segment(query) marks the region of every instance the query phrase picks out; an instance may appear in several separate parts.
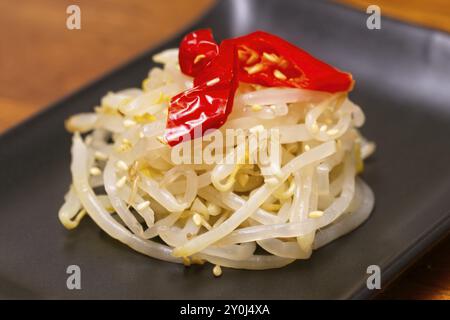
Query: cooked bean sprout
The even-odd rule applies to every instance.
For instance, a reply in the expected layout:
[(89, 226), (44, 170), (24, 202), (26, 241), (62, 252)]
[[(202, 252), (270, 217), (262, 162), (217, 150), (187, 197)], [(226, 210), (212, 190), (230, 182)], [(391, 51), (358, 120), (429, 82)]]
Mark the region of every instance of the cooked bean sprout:
[[(178, 66), (176, 49), (164, 51), (153, 58), (164, 67), (153, 68), (143, 82), (142, 89), (135, 88), (108, 93), (94, 112), (75, 115), (67, 120), (66, 127), (73, 134), (71, 174), (72, 182), (59, 213), (59, 219), (66, 228), (74, 229), (86, 214), (106, 233), (137, 251), (154, 258), (190, 265), (207, 261), (214, 265), (214, 275), (221, 275), (221, 267), (249, 269), (265, 269), (282, 267), (298, 259), (308, 259), (314, 250), (351, 231), (367, 219), (374, 205), (374, 197), (370, 188), (356, 175), (363, 170), (363, 160), (375, 150), (374, 144), (363, 138), (357, 128), (364, 124), (364, 115), (359, 107), (350, 101), (346, 94), (333, 94), (293, 88), (262, 88), (241, 84), (237, 92), (233, 111), (220, 131), (224, 133), (226, 129), (258, 130), (265, 129), (277, 129), (281, 134), (276, 142), (281, 148), (281, 159), (268, 164), (246, 162), (251, 155), (247, 153), (244, 163), (176, 164), (171, 160), (171, 148), (162, 140), (170, 99), (174, 95), (192, 86), (192, 79), (181, 73)], [(239, 151), (236, 144), (226, 155), (230, 157)], [(263, 253), (255, 253), (257, 246)]]

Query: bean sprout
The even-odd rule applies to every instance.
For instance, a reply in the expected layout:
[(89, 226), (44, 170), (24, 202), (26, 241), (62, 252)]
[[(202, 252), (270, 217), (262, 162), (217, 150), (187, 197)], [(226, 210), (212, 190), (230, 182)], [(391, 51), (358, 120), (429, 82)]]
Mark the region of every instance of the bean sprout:
[[(175, 164), (171, 157), (171, 148), (162, 141), (170, 98), (174, 95), (192, 86), (192, 79), (179, 72), (177, 50), (172, 49), (155, 56), (155, 61), (163, 64), (163, 68), (152, 68), (142, 87), (107, 93), (95, 111), (72, 116), (66, 121), (66, 127), (73, 135), (71, 172), (72, 182), (59, 213), (60, 222), (68, 229), (76, 228), (84, 216), (89, 215), (95, 223), (109, 235), (139, 252), (158, 259), (188, 265), (207, 261), (215, 265), (215, 274), (221, 274), (221, 267), (257, 270), (282, 267), (298, 259), (308, 259), (313, 251), (356, 228), (368, 218), (374, 204), (374, 196), (371, 190), (357, 175), (362, 169), (363, 160), (375, 151), (375, 145), (362, 137), (357, 128), (364, 124), (364, 115), (361, 109), (349, 100), (346, 94), (334, 94), (291, 88), (239, 88), (236, 93), (234, 109), (220, 132), (230, 129), (240, 129), (248, 133), (254, 130), (279, 129), (279, 139), (271, 142), (280, 146), (281, 154), (279, 159), (266, 164), (248, 162), (256, 150), (246, 150), (244, 162), (205, 164)], [(239, 145), (235, 145), (224, 154), (230, 158), (239, 153)], [(257, 247), (266, 252), (256, 254)], [(154, 241), (158, 236), (165, 244)]]

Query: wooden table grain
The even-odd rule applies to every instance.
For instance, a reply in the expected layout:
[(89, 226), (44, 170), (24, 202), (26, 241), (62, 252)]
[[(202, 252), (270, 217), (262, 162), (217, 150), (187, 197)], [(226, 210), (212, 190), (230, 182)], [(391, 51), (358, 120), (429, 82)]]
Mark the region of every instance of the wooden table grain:
[[(69, 93), (146, 49), (166, 39), (197, 18), (213, 4), (213, 0), (130, 0), (126, 1), (114, 0), (77, 1), (59, 0), (32, 0), (10, 1), (0, 1), (0, 133), (40, 110), (51, 102)], [(418, 261), (378, 296), (382, 299), (450, 299), (450, 238), (447, 238)], [(370, 4), (377, 4), (382, 8), (382, 15), (388, 15), (411, 22), (443, 30), (450, 31), (450, 0), (432, 0), (428, 1), (414, 0), (381, 1), (369, 0), (339, 0), (342, 2), (363, 10)], [(71, 4), (78, 4), (81, 9), (81, 30), (67, 30), (66, 25), (66, 7)]]

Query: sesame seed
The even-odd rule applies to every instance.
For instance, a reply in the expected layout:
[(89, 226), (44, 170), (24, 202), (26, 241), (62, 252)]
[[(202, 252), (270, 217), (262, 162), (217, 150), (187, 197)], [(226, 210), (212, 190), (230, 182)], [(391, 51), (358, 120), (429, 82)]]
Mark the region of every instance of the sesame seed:
[(143, 139), (144, 137), (145, 139), (145, 136), (143, 132), (141, 130), (139, 133), (139, 138)]
[(193, 215), (193, 220), (196, 225), (199, 226), (202, 224), (202, 217), (197, 213)]
[(122, 188), (125, 184), (127, 180), (127, 178), (128, 177), (124, 176), (123, 177), (119, 179), (116, 183), (116, 187), (118, 188)]
[(128, 166), (124, 161), (120, 160), (119, 159), (116, 163), (116, 167), (121, 170), (126, 171), (128, 171), (129, 167)]
[(322, 125), (320, 128), (320, 132), (325, 132), (327, 129), (327, 125)]
[(276, 78), (280, 80), (285, 80), (287, 79), (286, 75), (285, 75), (280, 71), (277, 69), (275, 69), (273, 73)]
[(239, 60), (244, 60), (246, 56), (246, 52), (243, 50), (238, 50), (238, 56)]
[(210, 230), (212, 228), (211, 226), (200, 214), (196, 213), (192, 216), (194, 223), (198, 226), (204, 226), (206, 229)]
[(121, 145), (118, 146), (117, 150), (120, 152), (124, 152), (129, 151), (132, 147), (133, 146), (130, 140), (126, 139), (122, 139), (122, 141)]
[(129, 128), (137, 124), (136, 123), (134, 120), (129, 119), (125, 119), (123, 122), (124, 127)]
[(101, 175), (101, 171), (100, 169), (96, 167), (94, 167), (90, 168), (90, 171), (89, 171), (91, 175), (96, 176)]
[(311, 150), (310, 149), (310, 146), (307, 144), (304, 145), (304, 150), (307, 151)]
[(212, 86), (216, 84), (220, 81), (220, 78), (217, 77), (213, 79), (208, 81), (207, 83), (206, 81), (206, 85), (208, 86)]
[(261, 63), (257, 63), (259, 64), (256, 64), (252, 66), (244, 68), (246, 70), (249, 75), (251, 75), (255, 73), (259, 72), (263, 69), (263, 65)]
[(221, 265), (215, 265), (214, 269), (213, 267), (213, 272), (214, 276), (218, 277), (222, 275), (222, 270), (220, 266)]
[(279, 61), (279, 57), (275, 54), (274, 53), (270, 54), (266, 52), (265, 53), (264, 51), (263, 56), (266, 60), (272, 61), (270, 62), (277, 63)]
[(262, 110), (262, 106), (257, 104), (251, 106), (251, 110), (257, 112), (255, 111), (260, 111)]
[(94, 156), (95, 158), (99, 160), (104, 161), (108, 159), (108, 155), (104, 153), (99, 151), (95, 151)]
[(200, 54), (196, 56), (194, 60), (194, 64), (198, 63), (199, 61), (207, 57), (203, 54)]
[(258, 53), (252, 50), (251, 49), (250, 56), (247, 60), (246, 62), (247, 64), (251, 64), (257, 61), (259, 57)]
[(142, 210), (148, 207), (149, 207), (150, 203), (149, 201), (146, 201), (142, 202), (136, 206), (137, 211), (138, 210)]
[(318, 211), (314, 211), (310, 212), (308, 216), (311, 218), (319, 218), (325, 213), (322, 211), (316, 210)]
[(221, 208), (217, 205), (213, 203), (208, 203), (207, 207), (208, 211), (209, 214), (213, 215), (217, 215), (221, 213)]
[(327, 131), (327, 134), (330, 135), (334, 135), (338, 133), (339, 131), (340, 130), (333, 128), (335, 129), (331, 129)]

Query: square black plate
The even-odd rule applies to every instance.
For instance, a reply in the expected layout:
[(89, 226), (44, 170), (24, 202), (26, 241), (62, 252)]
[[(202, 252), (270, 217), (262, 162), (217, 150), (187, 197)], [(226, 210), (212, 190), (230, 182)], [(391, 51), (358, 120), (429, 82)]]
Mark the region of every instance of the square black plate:
[[(282, 269), (254, 272), (226, 269), (222, 278), (214, 279), (210, 267), (186, 268), (148, 258), (109, 238), (87, 218), (75, 231), (69, 232), (62, 227), (57, 218), (57, 212), (70, 181), (69, 165), (70, 136), (64, 131), (63, 122), (69, 115), (92, 108), (107, 91), (139, 85), (151, 66), (149, 57), (162, 49), (177, 46), (180, 36), (154, 49), (60, 102), (0, 137), (0, 298), (157, 298), (161, 299), (232, 298), (266, 299), (333, 298), (368, 298), (376, 293), (366, 288), (367, 266), (374, 264), (381, 267), (383, 286), (434, 242), (449, 231), (450, 196), (450, 36), (439, 32), (407, 25), (382, 17), (381, 30), (367, 30), (366, 24), (367, 15), (333, 4), (315, 1), (287, 1), (236, 0), (220, 2), (193, 27), (212, 27), (218, 39), (247, 33), (259, 28), (275, 33), (297, 44), (330, 63), (355, 74), (356, 86), (350, 97), (365, 110), (368, 119), (362, 133), (377, 143), (378, 150), (366, 167), (364, 178), (376, 194), (376, 207), (370, 219), (362, 226), (350, 234), (315, 252), (310, 260), (297, 262)], [(69, 291), (66, 287), (66, 267), (72, 264), (80, 265), (82, 272), (82, 290)]]

